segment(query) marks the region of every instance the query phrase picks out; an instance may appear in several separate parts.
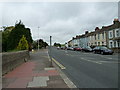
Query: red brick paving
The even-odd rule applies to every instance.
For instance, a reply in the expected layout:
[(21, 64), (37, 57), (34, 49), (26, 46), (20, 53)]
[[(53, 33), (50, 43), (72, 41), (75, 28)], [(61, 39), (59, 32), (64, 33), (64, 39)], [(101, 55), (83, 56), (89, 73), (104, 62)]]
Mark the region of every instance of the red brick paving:
[(29, 62), (25, 63), (15, 69), (11, 72), (10, 72), (4, 76), (6, 77), (4, 78), (10, 78), (15, 77), (19, 78), (20, 77), (26, 77), (33, 76), (33, 71), (32, 71), (35, 67), (35, 62)]
[(32, 77), (26, 77), (24, 78), (19, 78), (14, 82), (9, 84), (6, 88), (26, 88), (26, 87), (28, 83), (28, 82), (32, 81)]
[(17, 78), (14, 82), (8, 83), (10, 84), (6, 87), (3, 88), (26, 88), (28, 83), (28, 82), (32, 81), (33, 77), (38, 76), (52, 76), (59, 75), (59, 73), (55, 70), (48, 70), (40, 72), (34, 73), (34, 71), (33, 71), (37, 63), (35, 62), (27, 62), (23, 64), (18, 67), (4, 76), (4, 78), (8, 79), (6, 78), (10, 79), (11, 78)]
[[(31, 54), (32, 59), (30, 60), (32, 61), (29, 61), (19, 66), (15, 69), (4, 76), (3, 75), (2, 81), (3, 79), (2, 83), (3, 88), (26, 88), (29, 82), (33, 81), (33, 77), (45, 76), (49, 76), (49, 80), (47, 82), (47, 87), (39, 87), (42, 88), (58, 88), (62, 87), (66, 88), (67, 86), (63, 80), (60, 76), (58, 72), (56, 71), (58, 70), (44, 70), (44, 68), (46, 68), (50, 67), (50, 63), (48, 59), (49, 58), (44, 58), (47, 57), (47, 48), (46, 50), (42, 50), (39, 52), (37, 52), (33, 54)], [(44, 56), (46, 57), (43, 57)]]

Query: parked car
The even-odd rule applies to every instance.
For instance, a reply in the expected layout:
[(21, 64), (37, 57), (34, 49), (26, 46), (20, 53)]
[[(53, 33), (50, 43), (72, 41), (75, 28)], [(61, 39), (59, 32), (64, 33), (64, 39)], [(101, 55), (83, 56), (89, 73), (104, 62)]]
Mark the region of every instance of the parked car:
[(82, 50), (83, 51), (88, 52), (92, 52), (92, 48), (88, 46), (87, 47), (83, 47)]
[(67, 47), (67, 50), (74, 50), (73, 47)]
[(94, 53), (105, 54), (111, 54), (111, 56), (114, 52), (106, 47), (104, 46), (96, 46), (93, 50)]
[(59, 45), (57, 48), (58, 49), (60, 49)]
[(80, 47), (74, 47), (73, 50), (76, 51), (81, 51), (83, 49)]
[(61, 49), (64, 50), (67, 48), (65, 46), (61, 46)]

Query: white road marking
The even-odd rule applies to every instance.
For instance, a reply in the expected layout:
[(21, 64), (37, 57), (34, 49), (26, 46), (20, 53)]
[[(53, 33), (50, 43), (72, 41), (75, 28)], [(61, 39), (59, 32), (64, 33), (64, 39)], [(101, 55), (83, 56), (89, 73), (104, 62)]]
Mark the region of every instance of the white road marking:
[(65, 54), (68, 55), (70, 54)]
[(108, 61), (100, 61), (98, 62), (110, 63), (120, 63), (120, 62)]
[(85, 54), (91, 54), (89, 53), (82, 53)]
[(89, 60), (84, 58), (80, 58), (83, 60), (95, 63), (99, 64), (103, 64), (100, 62), (96, 62), (98, 61)]
[(100, 55), (99, 56), (106, 59), (111, 60), (113, 60), (111, 59), (116, 60), (118, 59), (112, 59), (114, 58), (107, 57)]
[(66, 49), (65, 52), (66, 53), (68, 53)]

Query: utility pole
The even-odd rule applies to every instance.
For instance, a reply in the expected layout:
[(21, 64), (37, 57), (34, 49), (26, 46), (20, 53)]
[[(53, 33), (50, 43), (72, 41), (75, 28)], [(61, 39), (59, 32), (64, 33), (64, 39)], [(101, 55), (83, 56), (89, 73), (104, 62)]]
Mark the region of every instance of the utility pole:
[(40, 27), (38, 25), (38, 52), (39, 50), (39, 29)]
[(52, 40), (52, 36), (50, 36), (50, 57), (51, 63), (50, 67), (53, 67), (52, 62), (51, 54), (51, 50)]
[(52, 37), (53, 36), (50, 36), (50, 48), (52, 43), (51, 41)]

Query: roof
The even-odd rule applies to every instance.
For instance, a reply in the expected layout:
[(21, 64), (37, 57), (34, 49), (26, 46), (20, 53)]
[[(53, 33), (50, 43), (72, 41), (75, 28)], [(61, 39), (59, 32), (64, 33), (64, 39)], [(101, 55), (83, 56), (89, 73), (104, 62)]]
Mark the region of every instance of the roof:
[(102, 28), (100, 30), (99, 27), (97, 27), (94, 29), (96, 30), (89, 33), (80, 35), (76, 35), (76, 37), (73, 37), (72, 40), (82, 38), (89, 36), (95, 35), (95, 34), (99, 33), (103, 33), (104, 31), (108, 31), (113, 29), (120, 28), (120, 21), (118, 19), (114, 19), (113, 24), (108, 26), (102, 26)]

